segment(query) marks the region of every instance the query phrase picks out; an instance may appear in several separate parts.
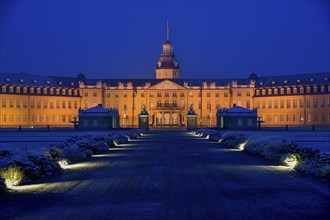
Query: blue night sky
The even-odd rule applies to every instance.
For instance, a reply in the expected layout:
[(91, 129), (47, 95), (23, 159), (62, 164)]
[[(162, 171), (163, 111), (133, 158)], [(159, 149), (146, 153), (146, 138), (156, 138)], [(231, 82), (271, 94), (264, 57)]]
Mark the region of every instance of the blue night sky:
[(170, 41), (174, 44), (174, 48), (181, 67), (181, 78), (247, 78), (252, 71), (263, 76), (293, 74), (330, 71), (330, 6), (329, 1), (221, 1), (136, 2), (124, 1), (119, 2), (97, 1), (1, 1), (0, 71), (10, 73), (27, 72), (31, 74), (67, 76), (75, 76), (81, 71), (89, 78), (155, 78), (155, 67), (161, 52), (161, 47), (166, 38), (166, 19), (170, 22)]

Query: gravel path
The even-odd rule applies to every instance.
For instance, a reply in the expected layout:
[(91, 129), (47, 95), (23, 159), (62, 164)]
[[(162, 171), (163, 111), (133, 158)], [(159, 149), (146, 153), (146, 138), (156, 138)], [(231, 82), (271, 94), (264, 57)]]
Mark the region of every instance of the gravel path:
[(151, 131), (150, 133), (120, 148), (114, 149), (105, 154), (91, 158), (84, 162), (73, 166), (66, 170), (62, 174), (43, 179), (41, 183), (28, 186), (23, 186), (11, 193), (0, 195), (0, 219), (158, 219), (293, 219), (322, 219), (330, 216), (330, 187), (328, 181), (318, 179), (284, 168), (277, 166), (273, 163), (262, 158), (234, 150), (230, 150), (220, 145), (182, 131)]

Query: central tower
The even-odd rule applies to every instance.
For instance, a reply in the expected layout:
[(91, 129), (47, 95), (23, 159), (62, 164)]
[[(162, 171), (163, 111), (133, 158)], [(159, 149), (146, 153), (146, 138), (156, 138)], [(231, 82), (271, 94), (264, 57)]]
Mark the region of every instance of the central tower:
[(180, 78), (180, 71), (179, 64), (175, 57), (173, 49), (173, 44), (170, 43), (169, 38), (169, 24), (167, 20), (167, 34), (166, 41), (163, 45), (163, 50), (156, 66), (156, 79), (175, 79)]

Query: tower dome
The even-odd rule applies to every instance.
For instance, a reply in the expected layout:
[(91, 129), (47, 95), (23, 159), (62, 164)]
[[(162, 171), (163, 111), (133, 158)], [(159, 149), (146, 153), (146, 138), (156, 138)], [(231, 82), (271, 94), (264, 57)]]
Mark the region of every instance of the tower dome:
[(175, 56), (173, 48), (173, 44), (169, 41), (169, 25), (167, 21), (167, 34), (166, 41), (163, 45), (163, 49), (161, 55), (161, 56), (158, 61), (156, 67), (156, 78), (159, 79), (163, 79), (180, 78), (180, 68), (179, 63)]

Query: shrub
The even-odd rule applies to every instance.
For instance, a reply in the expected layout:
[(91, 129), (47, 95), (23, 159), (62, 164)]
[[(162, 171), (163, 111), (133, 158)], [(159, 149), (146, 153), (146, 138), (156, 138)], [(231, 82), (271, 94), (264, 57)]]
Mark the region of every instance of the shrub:
[(222, 141), (220, 143), (230, 147), (231, 148), (237, 148), (241, 147), (239, 145), (243, 143), (247, 140), (247, 136), (243, 133), (235, 132), (227, 132), (222, 135)]
[(0, 171), (1, 178), (5, 179), (5, 182), (7, 186), (12, 185), (12, 186), (16, 186), (20, 184), (23, 181), (24, 177), (24, 173), (22, 169), (19, 166), (15, 165), (10, 165), (9, 167), (5, 168)]
[(7, 187), (6, 188), (5, 180), (4, 179), (0, 177), (0, 193), (1, 193), (5, 192)]

